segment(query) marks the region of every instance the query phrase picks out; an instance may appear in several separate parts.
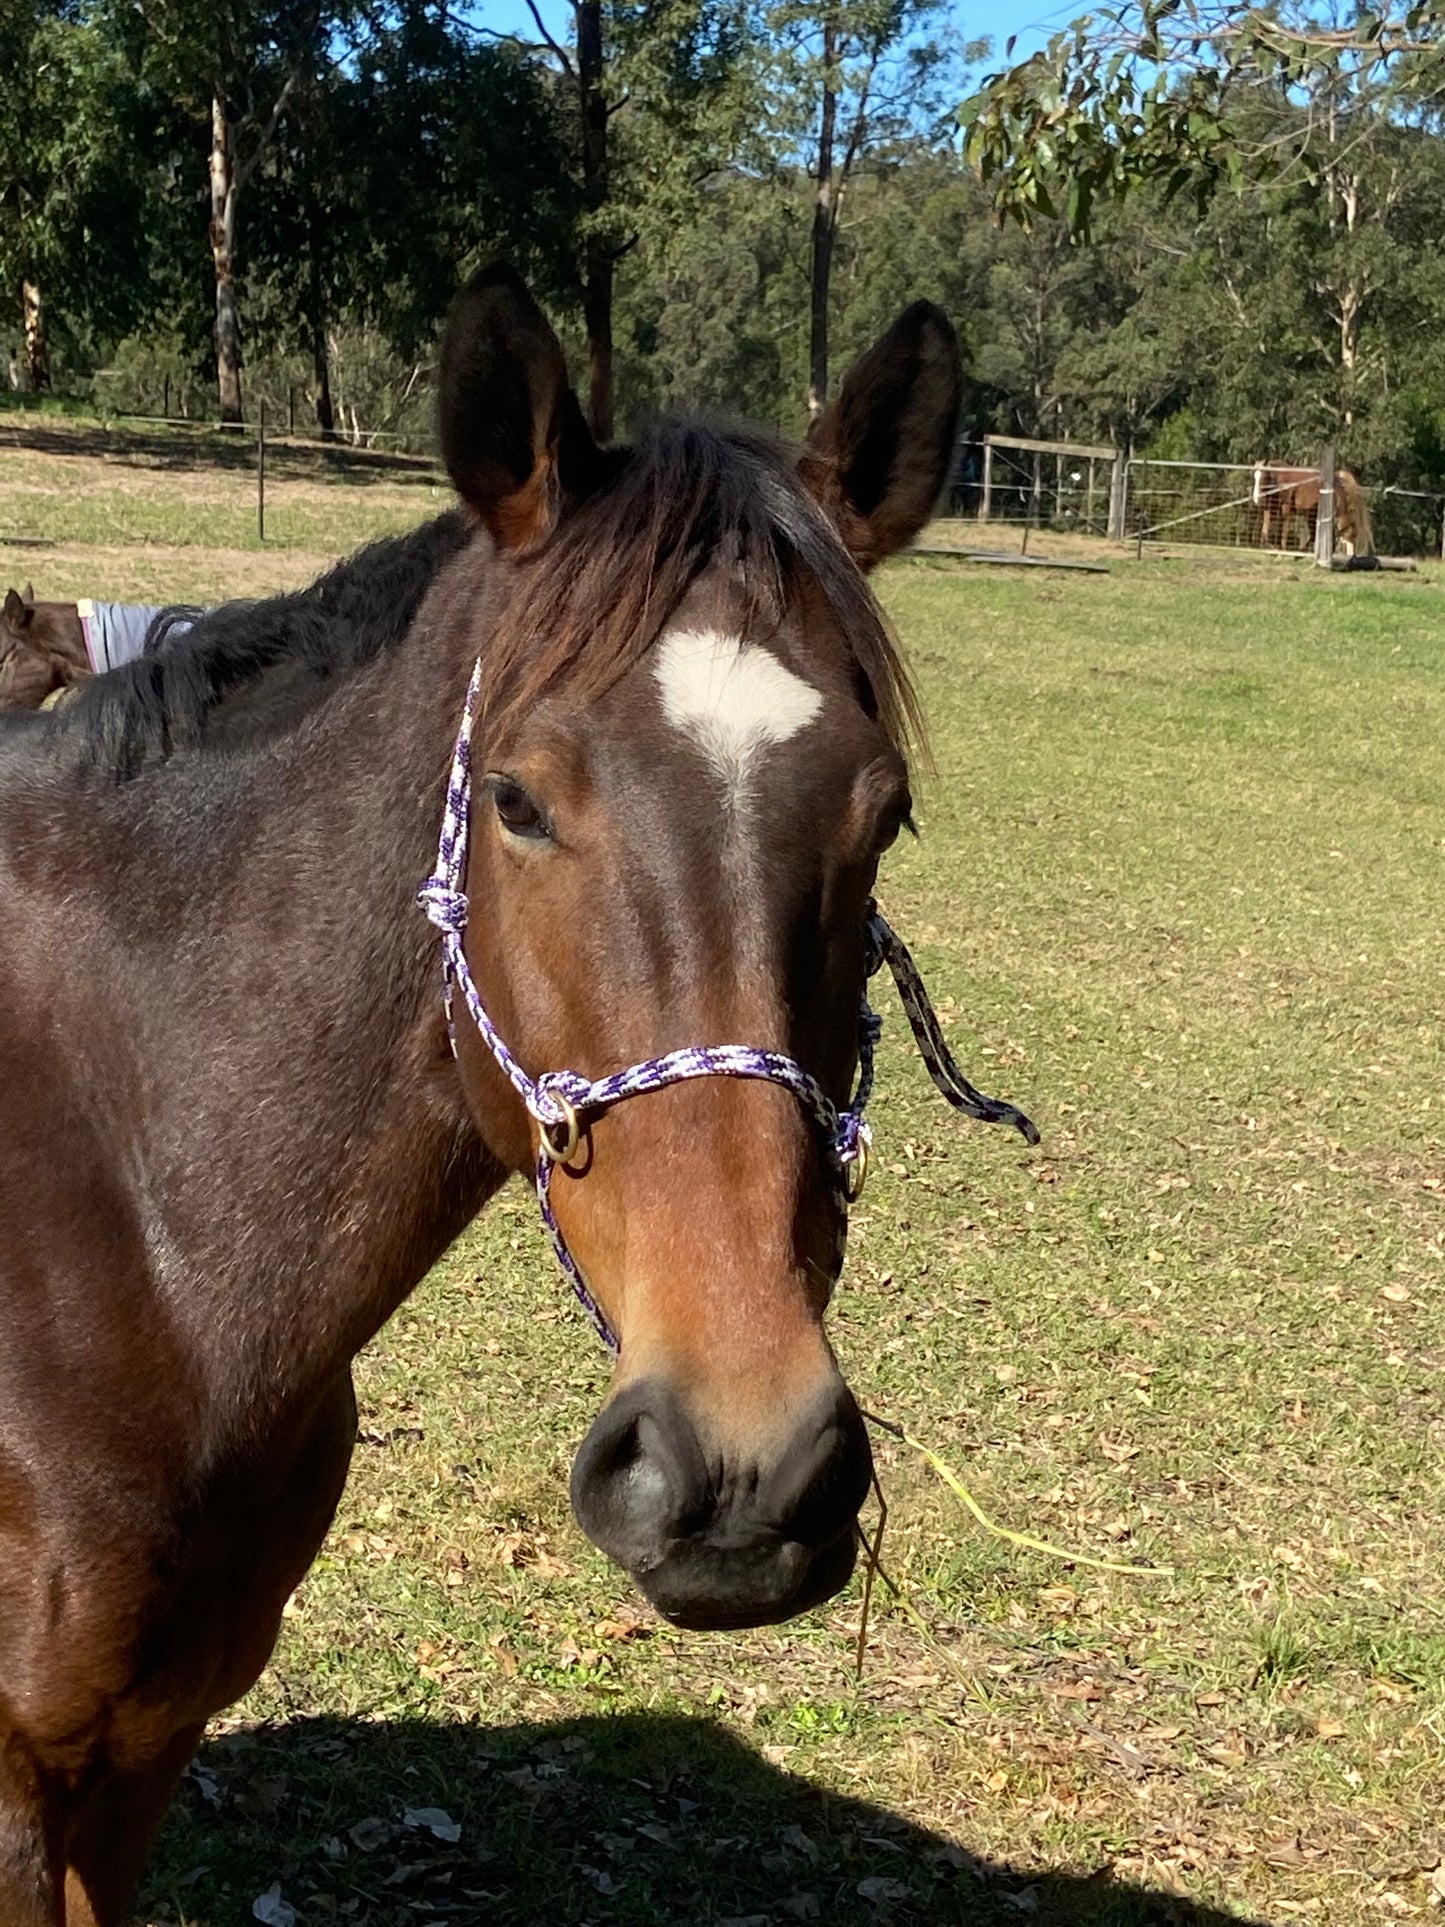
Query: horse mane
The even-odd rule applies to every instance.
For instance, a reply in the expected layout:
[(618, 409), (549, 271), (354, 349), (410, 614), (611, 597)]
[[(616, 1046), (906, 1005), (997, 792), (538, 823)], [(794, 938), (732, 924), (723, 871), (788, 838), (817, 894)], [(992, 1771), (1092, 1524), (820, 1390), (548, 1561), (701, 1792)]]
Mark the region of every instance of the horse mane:
[(527, 572), (526, 592), (511, 598), (508, 613), (488, 641), (479, 693), (481, 717), (494, 726), (564, 681), (569, 701), (595, 698), (651, 649), (696, 580), (721, 558), (734, 563), (749, 617), (776, 623), (797, 597), (820, 592), (848, 640), (860, 699), (899, 750), (925, 739), (918, 700), (882, 611), (834, 528), (798, 480), (795, 455), (764, 434), (692, 422), (663, 422), (651, 430), (604, 486), (565, 517), (542, 548), (512, 565)]
[(178, 606), (166, 609), (153, 621), (142, 657), (80, 686), (50, 722), (57, 738), (73, 748), (82, 769), (120, 781), (181, 751), (205, 751), (208, 724), (228, 697), (259, 702), (257, 728), (273, 734), (311, 710), (320, 693), (403, 639), (426, 591), (444, 564), (468, 542), (473, 527), (461, 511), (452, 510), (401, 537), (381, 539), (345, 559), (305, 589), (270, 599), (224, 604), (210, 611)]

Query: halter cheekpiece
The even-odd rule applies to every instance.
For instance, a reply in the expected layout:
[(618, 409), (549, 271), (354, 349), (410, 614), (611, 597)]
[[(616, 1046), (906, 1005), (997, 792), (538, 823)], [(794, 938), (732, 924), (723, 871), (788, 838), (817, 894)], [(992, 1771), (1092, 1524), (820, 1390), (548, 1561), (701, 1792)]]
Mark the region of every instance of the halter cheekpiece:
[[(418, 903), (442, 934), (444, 993), (449, 1033), (455, 1053), (454, 990), (459, 985), (470, 1018), (540, 1130), (535, 1184), (542, 1217), (561, 1268), (604, 1342), (615, 1351), (618, 1343), (567, 1245), (549, 1198), (553, 1164), (568, 1161), (579, 1144), (585, 1117), (628, 1098), (694, 1078), (718, 1076), (771, 1080), (789, 1090), (818, 1124), (828, 1148), (843, 1212), (861, 1194), (872, 1139), (863, 1114), (873, 1087), (874, 1051), (882, 1027), (864, 992), (859, 1015), (857, 1084), (849, 1104), (840, 1111), (803, 1066), (784, 1054), (743, 1045), (692, 1046), (650, 1059), (595, 1081), (565, 1069), (529, 1077), (493, 1025), (474, 983), (463, 948), (469, 907), (464, 890), (471, 795), (472, 739), (482, 667), (479, 660), (471, 676), (449, 778), (436, 868), (418, 892)], [(1037, 1127), (1015, 1106), (980, 1093), (959, 1070), (946, 1045), (940, 1024), (909, 952), (870, 900), (865, 928), (867, 977), (888, 963), (919, 1049), (935, 1085), (952, 1106), (981, 1121), (1013, 1125), (1031, 1145), (1040, 1142)]]

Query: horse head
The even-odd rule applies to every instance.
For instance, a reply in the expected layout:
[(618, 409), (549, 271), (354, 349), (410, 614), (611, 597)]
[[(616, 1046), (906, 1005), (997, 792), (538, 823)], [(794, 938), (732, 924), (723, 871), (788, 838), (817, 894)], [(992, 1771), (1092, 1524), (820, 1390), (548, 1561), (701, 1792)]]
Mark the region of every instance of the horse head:
[[(914, 537), (946, 479), (961, 385), (957, 340), (941, 312), (919, 302), (855, 366), (797, 460), (749, 433), (664, 426), (634, 448), (598, 448), (587, 430), (553, 332), (517, 277), (495, 269), (473, 280), (456, 307), (442, 354), (441, 439), (451, 478), (486, 532), (445, 576), (418, 620), (454, 625), (479, 660), (467, 830), (465, 958), (491, 1023), (527, 1076), (565, 1071), (590, 1080), (694, 1047), (740, 1045), (792, 1059), (841, 1108), (856, 1068), (869, 900), (881, 856), (911, 817), (906, 745), (915, 702), (864, 573)], [(620, 1351), (608, 1397), (575, 1460), (571, 1494), (581, 1526), (680, 1625), (717, 1628), (777, 1621), (831, 1597), (848, 1579), (872, 1463), (865, 1426), (823, 1329), (840, 1263), (846, 1208), (824, 1132), (791, 1089), (753, 1073), (674, 1080), (587, 1114), (551, 1169), (550, 1207)], [(512, 1170), (532, 1168), (543, 1131), (466, 1012), (457, 1009), (457, 1055), (471, 1110), (487, 1143)]]
[(0, 709), (31, 709), (41, 707), (47, 699), (90, 674), (84, 631), (73, 603), (37, 602), (32, 585), (27, 584), (23, 594), (10, 587), (6, 592), (0, 624)]

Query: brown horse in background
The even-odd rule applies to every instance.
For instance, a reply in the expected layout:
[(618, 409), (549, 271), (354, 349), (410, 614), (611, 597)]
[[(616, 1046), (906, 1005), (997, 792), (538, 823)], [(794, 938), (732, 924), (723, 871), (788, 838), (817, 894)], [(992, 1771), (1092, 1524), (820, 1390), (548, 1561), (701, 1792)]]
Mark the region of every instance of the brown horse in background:
[[(463, 694), (479, 662), (466, 878), (469, 969), (520, 1064), (591, 1077), (689, 1045), (738, 1041), (796, 1059), (835, 1105), (846, 1101), (856, 1065), (868, 909), (880, 857), (911, 815), (905, 747), (916, 702), (864, 572), (914, 539), (945, 480), (962, 382), (957, 340), (937, 308), (914, 305), (850, 373), (800, 458), (759, 437), (684, 423), (657, 427), (634, 449), (593, 443), (548, 323), (514, 274), (496, 269), (462, 296), (442, 353), (441, 439), (464, 510), (361, 555), (301, 595), (215, 611), (42, 718), (0, 718), (0, 1068), (8, 1153), (0, 1163), (0, 1922), (5, 1927), (119, 1927), (159, 1820), (207, 1719), (251, 1687), (337, 1508), (357, 1431), (351, 1361), (507, 1176), (536, 1165), (540, 1129), (467, 1020), (449, 1046), (436, 944), (415, 899), (433, 862)], [(573, 1503), (585, 1530), (678, 1624), (728, 1628), (776, 1622), (829, 1598), (848, 1580), (871, 1463), (866, 1430), (824, 1332), (845, 1211), (816, 1123), (779, 1084), (709, 1076), (659, 1089), (593, 1118), (551, 1192), (560, 1226), (621, 1349), (615, 1376), (573, 1470)]]
[[(1306, 551), (1314, 547), (1322, 489), (1322, 477), (1319, 468), (1296, 467), (1271, 460), (1255, 464), (1252, 502), (1260, 513), (1260, 538), (1263, 548)], [(1351, 471), (1341, 468), (1334, 473), (1334, 513), (1336, 532), (1346, 554), (1373, 554), (1373, 533), (1365, 490)]]
[(92, 676), (85, 631), (75, 602), (36, 601), (32, 585), (27, 585), (23, 595), (12, 588), (7, 591), (0, 620), (0, 710), (38, 709), (52, 697)]

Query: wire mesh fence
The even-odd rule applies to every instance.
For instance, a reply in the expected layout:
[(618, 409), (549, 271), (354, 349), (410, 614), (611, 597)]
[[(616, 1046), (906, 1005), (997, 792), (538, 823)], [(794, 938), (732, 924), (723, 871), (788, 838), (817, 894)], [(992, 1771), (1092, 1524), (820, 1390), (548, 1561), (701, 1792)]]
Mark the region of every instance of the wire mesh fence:
[[(1247, 548), (1266, 552), (1309, 555), (1315, 546), (1317, 508), (1308, 499), (1318, 494), (1319, 469), (1252, 464), (1216, 464), (1135, 457), (1127, 464), (1123, 532), (1130, 539)], [(1364, 487), (1373, 532), (1368, 546), (1382, 555), (1445, 556), (1445, 492), (1403, 488), (1392, 484)], [(1341, 482), (1335, 491), (1337, 535), (1341, 532)], [(1342, 533), (1355, 535), (1347, 523)]]
[[(1137, 458), (1127, 463), (1124, 531), (1128, 537), (1257, 549), (1264, 546), (1264, 517), (1255, 498), (1255, 464), (1208, 464), (1200, 462)], [(1307, 529), (1292, 526), (1284, 535), (1284, 545), (1303, 551), (1311, 545)]]
[(1373, 524), (1375, 546), (1379, 553), (1415, 556), (1445, 556), (1445, 492), (1418, 490), (1387, 485), (1366, 490)]

